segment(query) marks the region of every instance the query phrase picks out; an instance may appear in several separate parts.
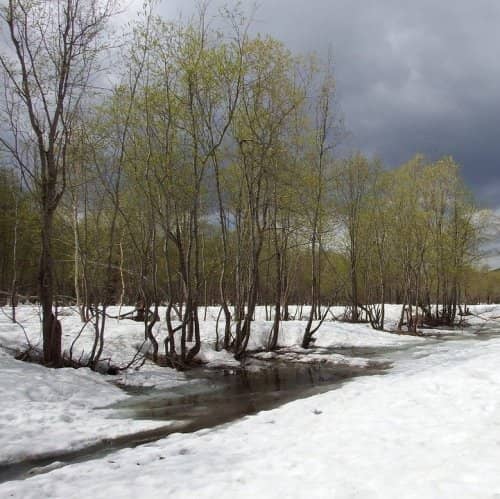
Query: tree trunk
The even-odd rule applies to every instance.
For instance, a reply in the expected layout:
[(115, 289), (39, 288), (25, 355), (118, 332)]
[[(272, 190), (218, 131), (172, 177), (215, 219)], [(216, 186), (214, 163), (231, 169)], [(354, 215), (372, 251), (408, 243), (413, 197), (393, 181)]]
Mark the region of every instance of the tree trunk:
[(52, 254), (53, 220), (53, 211), (45, 210), (42, 217), (42, 227), (41, 231), (42, 247), (39, 270), (39, 297), (42, 310), (43, 344), (43, 359), (45, 364), (56, 367), (60, 366), (62, 361), (61, 342), (61, 327), (59, 322), (53, 313), (54, 279), (53, 259)]

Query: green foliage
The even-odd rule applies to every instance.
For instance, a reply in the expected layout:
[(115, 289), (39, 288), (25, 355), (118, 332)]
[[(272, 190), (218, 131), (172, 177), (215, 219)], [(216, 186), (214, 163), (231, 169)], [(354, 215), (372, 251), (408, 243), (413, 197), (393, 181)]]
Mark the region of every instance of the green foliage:
[(15, 273), (17, 283), (16, 287), (19, 294), (27, 296), (36, 295), (37, 288), (36, 279), (39, 255), (39, 247), (38, 212), (36, 203), (32, 195), (21, 188), (21, 181), (14, 172), (5, 168), (0, 168), (0, 292), (10, 292)]

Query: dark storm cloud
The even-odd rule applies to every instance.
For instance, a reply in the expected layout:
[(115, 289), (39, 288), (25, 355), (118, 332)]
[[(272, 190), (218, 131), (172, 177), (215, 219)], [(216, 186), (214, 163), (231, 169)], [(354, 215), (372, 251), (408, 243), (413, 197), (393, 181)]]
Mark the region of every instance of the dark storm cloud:
[[(463, 167), (463, 174), (480, 198), (491, 205), (500, 205), (500, 40), (500, 3), (496, 0), (420, 0), (416, 2), (397, 0), (261, 0), (254, 16), (253, 30), (268, 33), (284, 42), (295, 52), (315, 51), (324, 55), (331, 46), (334, 55), (339, 101), (350, 135), (349, 146), (380, 157), (391, 167), (404, 162), (418, 151), (433, 159), (445, 154), (452, 155)], [(159, 11), (170, 17), (176, 17), (181, 10), (187, 15), (193, 11), (194, 1), (165, 1)], [(250, 9), (254, 2), (244, 2), (241, 6)]]

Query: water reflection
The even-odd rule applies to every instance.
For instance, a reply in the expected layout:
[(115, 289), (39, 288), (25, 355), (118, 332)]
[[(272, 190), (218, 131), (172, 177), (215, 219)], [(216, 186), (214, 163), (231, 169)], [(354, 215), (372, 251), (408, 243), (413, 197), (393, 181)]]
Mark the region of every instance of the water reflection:
[(118, 411), (117, 415), (145, 419), (179, 421), (175, 431), (191, 431), (224, 423), (242, 416), (278, 406), (289, 401), (328, 391), (340, 386), (346, 380), (355, 376), (382, 373), (385, 366), (359, 368), (346, 366), (326, 367), (319, 365), (301, 365), (293, 364), (265, 368), (258, 370), (238, 369), (230, 375), (225, 375), (219, 371), (199, 371), (196, 375), (200, 376), (199, 383), (191, 383), (186, 386), (171, 390), (149, 392), (143, 396), (137, 396), (114, 406)]

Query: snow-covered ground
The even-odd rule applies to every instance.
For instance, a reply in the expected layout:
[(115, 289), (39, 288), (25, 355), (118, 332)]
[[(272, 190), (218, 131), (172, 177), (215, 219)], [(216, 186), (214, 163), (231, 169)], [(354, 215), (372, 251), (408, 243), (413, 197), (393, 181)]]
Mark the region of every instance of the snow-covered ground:
[[(395, 367), (387, 374), (353, 379), (340, 389), (290, 403), (271, 411), (265, 411), (228, 425), (189, 434), (175, 434), (153, 443), (119, 451), (100, 459), (74, 464), (22, 481), (13, 481), (0, 484), (0, 497), (228, 497), (421, 497), (500, 497), (500, 475), (497, 471), (500, 453), (500, 337), (483, 341), (466, 337), (442, 343), (372, 331), (366, 326), (328, 322), (320, 329), (316, 346), (397, 346), (406, 343), (411, 347), (395, 358)], [(17, 361), (4, 351), (0, 357), (2, 410), (0, 414), (0, 454), (2, 463), (64, 448), (74, 448), (99, 438), (152, 427), (159, 422), (107, 419), (111, 411), (93, 409), (128, 396), (102, 377), (87, 370), (51, 370)], [(110, 327), (106, 355), (125, 363), (143, 337), (140, 325), (123, 321)], [(183, 376), (146, 363), (143, 373), (126, 373), (124, 381), (170, 386), (188, 381)], [(2, 319), (0, 323), (0, 345), (12, 348), (22, 345), (24, 332)], [(470, 320), (475, 330), (500, 313), (499, 306), (474, 307)], [(284, 324), (280, 342), (283, 346), (297, 346), (303, 324), (292, 321)], [(33, 342), (38, 334), (32, 309), (18, 311)], [(205, 353), (207, 362), (219, 355), (211, 350), (210, 320), (204, 324)], [(65, 345), (80, 325), (73, 316), (64, 316)], [(255, 345), (265, 340), (270, 325), (261, 319), (256, 322)], [(397, 318), (397, 307), (391, 313)]]
[(109, 420), (111, 410), (94, 410), (121, 399), (125, 396), (120, 389), (110, 384), (100, 375), (92, 372), (88, 369), (70, 370), (49, 370), (38, 365), (20, 362), (0, 350), (0, 397), (2, 408), (0, 414), (0, 464), (40, 457), (50, 453), (64, 452), (85, 447), (99, 441), (103, 438), (112, 438), (132, 432), (149, 429), (160, 426), (159, 422), (123, 420)]
[[(168, 388), (190, 382), (183, 373), (160, 367), (148, 361), (138, 370), (132, 368), (114, 376), (104, 376), (85, 369), (74, 369), (55, 370), (15, 360), (12, 353), (27, 347), (26, 334), (32, 345), (40, 347), (41, 336), (39, 311), (36, 307), (22, 306), (17, 308), (17, 317), (23, 328), (10, 322), (7, 308), (0, 316), (0, 400), (4, 401), (0, 415), (0, 465), (83, 448), (105, 439), (166, 425), (167, 423), (110, 419), (111, 411), (100, 408), (129, 396), (111, 382), (132, 386), (154, 386), (158, 388)], [(110, 358), (117, 366), (127, 366), (144, 340), (143, 325), (133, 321), (108, 319), (103, 358)], [(317, 345), (351, 346), (360, 344), (379, 345), (391, 345), (415, 340), (373, 331), (369, 327), (327, 322), (319, 332)], [(209, 366), (238, 364), (229, 353), (214, 351), (214, 319), (218, 311), (209, 308), (207, 320), (202, 322), (203, 343), (200, 358)], [(82, 325), (77, 314), (66, 308), (61, 315), (63, 334), (63, 348), (69, 350), (73, 340), (80, 332)], [(290, 346), (300, 344), (304, 323), (299, 321), (284, 324), (280, 336), (280, 344)], [(251, 348), (262, 348), (266, 343), (271, 324), (261, 319), (253, 325)], [(90, 350), (93, 330), (87, 327), (74, 347), (76, 359)], [(363, 365), (362, 361), (338, 355), (329, 355), (331, 363)], [(156, 332), (159, 341), (164, 337), (165, 332), (159, 327)], [(111, 308), (110, 315), (118, 315), (118, 308)]]

